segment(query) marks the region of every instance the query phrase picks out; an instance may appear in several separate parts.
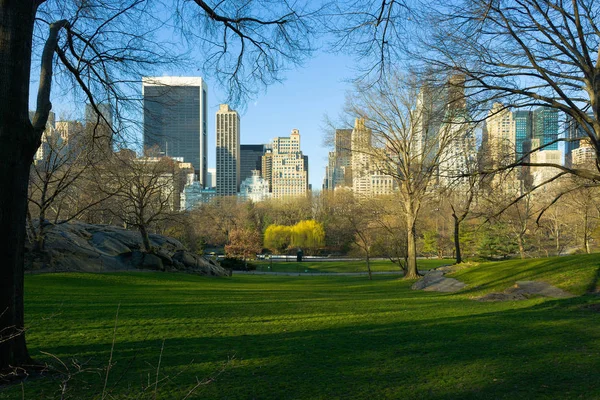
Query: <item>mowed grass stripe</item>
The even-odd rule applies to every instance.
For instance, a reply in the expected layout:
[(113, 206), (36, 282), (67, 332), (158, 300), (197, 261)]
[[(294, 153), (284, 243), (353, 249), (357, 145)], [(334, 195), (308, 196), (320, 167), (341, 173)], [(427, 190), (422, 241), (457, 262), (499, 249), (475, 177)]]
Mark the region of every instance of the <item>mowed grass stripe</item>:
[[(540, 276), (550, 281), (561, 280), (564, 289), (576, 292), (593, 284), (598, 268), (598, 255), (553, 259), (484, 264), (454, 274), (472, 285), (458, 295), (410, 291), (410, 283), (392, 276), (376, 276), (372, 282), (363, 277), (234, 276), (230, 279), (215, 279), (179, 274), (149, 273), (97, 274), (53, 274), (26, 277), (26, 306), (30, 350), (36, 358), (50, 360), (40, 352), (48, 352), (67, 362), (74, 358), (92, 368), (105, 366), (109, 357), (116, 311), (120, 304), (114, 359), (109, 385), (113, 398), (137, 398), (142, 385), (152, 382), (164, 339), (161, 373), (172, 377), (162, 385), (158, 398), (181, 398), (198, 379), (212, 375), (231, 359), (225, 370), (210, 384), (202, 387), (195, 398), (238, 399), (427, 398), (431, 399), (600, 398), (600, 314), (585, 307), (600, 301), (592, 294), (565, 300), (535, 298), (523, 302), (479, 303), (469, 298), (493, 289), (502, 290), (514, 283), (512, 276)], [(71, 398), (93, 398), (102, 391), (103, 374), (87, 373), (75, 377), (69, 384)], [(25, 382), (26, 399), (57, 398), (58, 376)], [(20, 398), (21, 387), (0, 388), (1, 399)], [(558, 273), (551, 266), (563, 269)]]

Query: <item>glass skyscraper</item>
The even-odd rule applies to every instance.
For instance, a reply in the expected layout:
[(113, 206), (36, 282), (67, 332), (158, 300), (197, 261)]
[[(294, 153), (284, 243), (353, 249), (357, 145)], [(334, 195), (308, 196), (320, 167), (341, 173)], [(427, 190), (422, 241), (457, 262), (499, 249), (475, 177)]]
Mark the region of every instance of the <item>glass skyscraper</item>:
[(526, 151), (526, 147), (525, 142), (529, 140), (532, 136), (532, 113), (529, 111), (525, 111), (521, 110), (513, 112), (513, 119), (515, 123), (515, 148), (517, 159), (521, 159), (525, 155)]
[(559, 131), (558, 114), (558, 110), (551, 108), (542, 106), (533, 111), (533, 124), (532, 139), (539, 139), (539, 147), (543, 146), (542, 150), (558, 150), (558, 141), (549, 145), (548, 144), (558, 139)]
[(207, 186), (207, 86), (201, 77), (143, 77), (143, 109), (144, 115), (143, 132), (145, 148), (158, 147), (159, 151), (166, 156), (183, 158), (184, 162), (192, 163), (198, 180), (202, 186)]

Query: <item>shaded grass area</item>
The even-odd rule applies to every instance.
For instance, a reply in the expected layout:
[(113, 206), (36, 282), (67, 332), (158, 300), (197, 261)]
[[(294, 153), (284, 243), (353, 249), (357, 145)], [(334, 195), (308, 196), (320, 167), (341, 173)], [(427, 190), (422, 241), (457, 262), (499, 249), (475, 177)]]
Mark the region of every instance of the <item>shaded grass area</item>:
[[(290, 261), (277, 261), (273, 262), (265, 261), (252, 261), (257, 267), (257, 271), (287, 272), (302, 273), (342, 273), (367, 272), (366, 262), (363, 260), (323, 261), (314, 261), (306, 260), (302, 262)], [(397, 264), (387, 260), (373, 260), (371, 263), (371, 269), (375, 272), (398, 272), (402, 269)], [(417, 263), (419, 270), (427, 270), (444, 265), (453, 264), (455, 259), (418, 259)]]
[[(171, 377), (159, 384), (159, 398), (182, 398), (196, 381), (213, 375), (231, 360), (225, 369), (212, 383), (202, 386), (194, 398), (227, 399), (329, 399), (341, 398), (476, 399), (600, 399), (600, 314), (588, 307), (600, 303), (599, 297), (588, 295), (566, 300), (533, 299), (519, 302), (479, 303), (468, 298), (474, 294), (472, 287), (453, 295), (409, 290), (411, 283), (392, 276), (360, 277), (235, 276), (230, 279), (212, 279), (180, 274), (148, 273), (115, 274), (57, 274), (26, 277), (26, 310), (30, 327), (28, 337), (32, 353), (37, 359), (51, 360), (39, 352), (46, 351), (67, 362), (74, 358), (89, 368), (101, 368), (107, 364), (110, 354), (115, 313), (120, 306), (113, 362), (107, 388), (113, 399), (137, 398), (141, 386), (153, 386), (163, 341), (160, 377)], [(597, 255), (553, 259), (564, 270), (559, 272), (552, 267), (552, 259), (528, 260), (532, 267), (514, 262), (482, 264), (454, 275), (477, 286), (477, 292), (503, 288), (522, 278), (539, 277), (573, 292), (593, 284), (600, 259)], [(68, 385), (69, 398), (88, 399), (102, 391), (104, 372), (77, 375)], [(25, 399), (59, 398), (59, 376), (24, 382)], [(21, 386), (0, 389), (0, 399), (21, 399)]]

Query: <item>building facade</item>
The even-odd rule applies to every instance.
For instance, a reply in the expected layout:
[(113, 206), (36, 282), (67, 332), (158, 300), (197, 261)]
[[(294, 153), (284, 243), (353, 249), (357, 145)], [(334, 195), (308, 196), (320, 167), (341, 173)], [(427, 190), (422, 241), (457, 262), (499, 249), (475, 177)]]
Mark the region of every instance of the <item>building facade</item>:
[(143, 126), (144, 148), (157, 147), (163, 155), (171, 157), (183, 157), (184, 161), (191, 163), (194, 167), (196, 177), (202, 187), (207, 183), (206, 177), (208, 157), (207, 144), (207, 85), (201, 77), (142, 77), (143, 110), (144, 118)]
[(240, 180), (242, 183), (245, 179), (253, 176), (253, 171), (258, 170), (260, 174), (262, 167), (262, 157), (265, 152), (265, 144), (240, 144)]
[[(532, 134), (532, 139), (537, 139), (538, 147), (543, 147), (543, 150), (558, 150), (558, 142), (555, 141), (558, 139), (559, 131), (558, 110), (553, 108), (543, 106), (534, 110), (532, 116), (533, 125)], [(537, 147), (532, 146), (532, 150)]]
[(352, 187), (352, 181), (351, 167), (352, 163), (352, 151), (351, 147), (352, 141), (352, 129), (336, 129), (334, 140), (334, 151), (328, 153), (328, 164), (326, 168), (326, 175), (324, 185), (324, 190), (334, 190), (340, 187)]
[(240, 119), (238, 113), (225, 104), (221, 104), (219, 110), (216, 114), (216, 187), (217, 195), (222, 196), (232, 196), (237, 194), (239, 190), (240, 180)]
[(265, 179), (261, 177), (259, 170), (253, 170), (251, 176), (245, 179), (240, 185), (240, 190), (239, 195), (242, 200), (249, 200), (253, 202), (258, 202), (266, 200), (270, 198), (271, 196), (269, 183)]
[(303, 195), (306, 195), (308, 188), (308, 172), (307, 157), (303, 155), (300, 149), (300, 135), (299, 130), (293, 129), (290, 137), (280, 137), (273, 139), (271, 151), (271, 155), (266, 159), (271, 158), (271, 193), (274, 198), (280, 198)]

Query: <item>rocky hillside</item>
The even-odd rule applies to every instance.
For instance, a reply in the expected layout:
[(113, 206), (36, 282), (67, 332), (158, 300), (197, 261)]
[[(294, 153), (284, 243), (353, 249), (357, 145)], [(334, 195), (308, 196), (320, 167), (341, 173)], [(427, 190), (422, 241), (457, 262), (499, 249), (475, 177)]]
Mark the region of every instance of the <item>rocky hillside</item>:
[(48, 228), (44, 254), (34, 254), (29, 248), (27, 252), (27, 270), (63, 271), (116, 271), (136, 269), (141, 269), (167, 271), (184, 271), (216, 276), (223, 276), (228, 275), (228, 271), (221, 267), (217, 262), (187, 251), (179, 241), (165, 236), (150, 234), (151, 245), (154, 250), (152, 254), (143, 252), (143, 244), (139, 233), (114, 226), (96, 225), (75, 222), (53, 226)]

